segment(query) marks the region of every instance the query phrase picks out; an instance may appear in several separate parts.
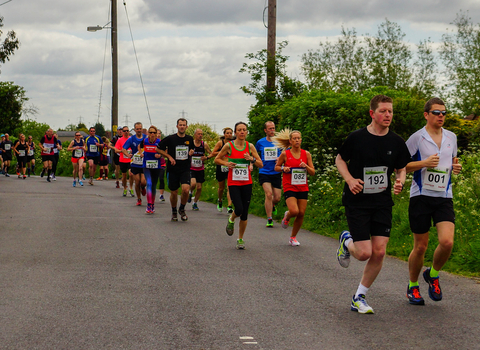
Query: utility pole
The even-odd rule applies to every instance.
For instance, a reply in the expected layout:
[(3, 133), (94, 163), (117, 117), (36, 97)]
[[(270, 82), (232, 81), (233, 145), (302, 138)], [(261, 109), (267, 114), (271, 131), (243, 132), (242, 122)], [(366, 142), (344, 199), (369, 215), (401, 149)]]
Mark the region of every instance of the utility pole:
[(273, 104), (274, 102), (275, 85), (276, 75), (275, 73), (276, 69), (275, 65), (276, 49), (276, 0), (268, 0), (268, 25), (267, 48), (267, 81), (266, 88), (267, 96), (266, 96), (268, 104)]
[(111, 15), (112, 19), (111, 26), (111, 35), (112, 57), (112, 117), (111, 119), (112, 135), (116, 135), (116, 130), (118, 126), (118, 57), (117, 34), (117, 0), (111, 0)]

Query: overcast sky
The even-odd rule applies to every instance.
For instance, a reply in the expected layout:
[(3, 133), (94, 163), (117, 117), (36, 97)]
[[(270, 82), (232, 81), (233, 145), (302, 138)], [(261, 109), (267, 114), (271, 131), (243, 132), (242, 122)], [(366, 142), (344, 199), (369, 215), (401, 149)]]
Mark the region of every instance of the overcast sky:
[[(263, 23), (263, 12), (268, 0), (127, 0), (125, 6), (123, 0), (118, 2), (119, 71), (119, 124), (124, 125), (127, 114), (130, 128), (137, 121), (150, 124), (134, 53), (127, 20), (128, 12), (147, 98), (152, 123), (168, 134), (172, 131), (176, 121), (183, 111), (190, 123), (206, 122), (218, 131), (241, 120), (246, 122), (249, 108), (255, 101), (240, 90), (241, 86), (249, 83), (249, 75), (239, 73), (245, 54), (265, 48), (267, 31)], [(109, 130), (111, 122), (111, 63), (109, 31), (87, 32), (86, 26), (105, 25), (109, 20), (110, 0), (83, 0), (77, 1), (55, 0), (13, 0), (0, 6), (0, 16), (4, 17), (4, 32), (14, 29), (22, 45), (10, 61), (1, 66), (0, 80), (13, 82), (25, 88), (29, 102), (39, 109), (36, 120), (57, 128), (82, 121), (89, 127), (99, 119)], [(480, 20), (480, 5), (478, 1), (468, 0), (378, 1), (342, 0), (338, 1), (290, 0), (277, 0), (277, 41), (288, 40), (289, 44), (283, 53), (291, 57), (287, 63), (289, 74), (302, 80), (299, 67), (301, 55), (309, 50), (317, 48), (320, 41), (334, 38), (340, 31), (342, 25), (349, 28), (355, 27), (358, 34), (375, 33), (378, 25), (386, 18), (399, 24), (406, 34), (406, 40), (413, 45), (428, 37), (438, 43), (460, 10), (468, 11), (476, 24)], [(102, 72), (106, 45), (105, 74), (102, 87)]]

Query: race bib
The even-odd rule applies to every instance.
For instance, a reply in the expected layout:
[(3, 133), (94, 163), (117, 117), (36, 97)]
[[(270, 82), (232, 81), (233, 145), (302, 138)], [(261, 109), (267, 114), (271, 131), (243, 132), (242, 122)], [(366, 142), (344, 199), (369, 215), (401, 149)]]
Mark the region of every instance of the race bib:
[(150, 169), (154, 169), (158, 168), (158, 160), (147, 160), (146, 163), (146, 168)]
[(20, 157), (24, 157), (25, 155), (25, 150), (18, 150), (19, 154), (18, 156)]
[(9, 144), (5, 144), (5, 151), (9, 151), (11, 149), (11, 145)]
[(51, 153), (51, 147), (44, 147), (44, 153), (48, 153), (47, 154)]
[(81, 149), (76, 149), (74, 152), (74, 157), (79, 158), (81, 158), (83, 155), (83, 150)]
[(53, 150), (55, 155), (56, 154), (59, 152), (58, 148), (54, 148)]
[(236, 167), (232, 169), (232, 180), (237, 181), (248, 181), (249, 179), (249, 171), (248, 164), (236, 164)]
[(33, 156), (34, 155), (34, 151), (35, 150), (31, 149), (29, 150), (27, 155), (29, 156)]
[(203, 161), (202, 163), (201, 157), (193, 156), (191, 162), (191, 166), (195, 168), (201, 168), (203, 165)]
[(307, 184), (307, 173), (305, 168), (292, 168), (291, 171), (291, 184), (294, 185), (303, 185)]
[(275, 147), (265, 147), (264, 150), (264, 160), (267, 161), (273, 161), (277, 159), (278, 149)]
[(135, 165), (143, 165), (143, 158), (137, 153), (135, 153), (132, 158), (131, 163)]
[(427, 168), (424, 174), (423, 183), (425, 189), (436, 191), (440, 191), (442, 192), (446, 191), (449, 182), (450, 176), (450, 168), (440, 168)]
[(175, 159), (178, 160), (187, 160), (188, 158), (188, 153), (189, 151), (188, 146), (184, 146), (183, 144), (182, 146), (178, 145), (180, 146), (176, 146), (176, 155)]
[(89, 146), (89, 151), (92, 153), (96, 153), (97, 151), (97, 146), (92, 144), (90, 145)]
[(388, 182), (387, 173), (388, 167), (381, 166), (375, 167), (364, 168), (364, 180), (363, 178), (364, 184), (363, 193), (368, 194), (380, 193), (386, 190), (388, 186)]
[(228, 172), (229, 171), (229, 167), (227, 166), (222, 165), (221, 168), (221, 172)]

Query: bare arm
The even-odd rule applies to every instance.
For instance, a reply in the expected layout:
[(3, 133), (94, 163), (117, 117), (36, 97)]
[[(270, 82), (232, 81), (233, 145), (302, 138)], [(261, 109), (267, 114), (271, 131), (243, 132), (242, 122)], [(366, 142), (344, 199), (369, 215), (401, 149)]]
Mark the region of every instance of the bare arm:
[(339, 153), (335, 159), (335, 163), (338, 170), (341, 175), (349, 187), (350, 190), (354, 195), (360, 193), (363, 189), (363, 187), (364, 181), (360, 179), (355, 179), (349, 172), (347, 163), (343, 160)]

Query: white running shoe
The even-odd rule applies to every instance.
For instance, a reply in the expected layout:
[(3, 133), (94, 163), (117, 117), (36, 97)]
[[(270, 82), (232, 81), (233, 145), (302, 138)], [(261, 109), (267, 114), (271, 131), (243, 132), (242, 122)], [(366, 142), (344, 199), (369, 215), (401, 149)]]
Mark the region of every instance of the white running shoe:
[(363, 314), (374, 314), (373, 308), (368, 305), (365, 299), (365, 295), (362, 294), (357, 296), (353, 296), (351, 304), (351, 310)]

